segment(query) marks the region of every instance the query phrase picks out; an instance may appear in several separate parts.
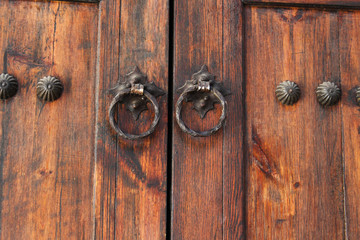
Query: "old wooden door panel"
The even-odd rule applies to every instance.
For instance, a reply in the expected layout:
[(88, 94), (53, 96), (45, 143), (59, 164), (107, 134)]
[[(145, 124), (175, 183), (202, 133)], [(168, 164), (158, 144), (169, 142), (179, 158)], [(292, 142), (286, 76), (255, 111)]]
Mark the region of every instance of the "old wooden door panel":
[(359, 191), (360, 182), (360, 110), (355, 101), (355, 88), (360, 86), (359, 75), (360, 77), (360, 28), (360, 12), (355, 11), (349, 12), (339, 12), (339, 19), (340, 24), (339, 33), (340, 65), (341, 79), (341, 83), (343, 90), (343, 97), (341, 102), (343, 139), (342, 143), (343, 153), (344, 175), (345, 192), (346, 234), (348, 239), (358, 239), (360, 235), (360, 231), (359, 227), (360, 223), (360, 189)]
[[(56, 2), (0, 1), (0, 50), (2, 71), (13, 75), (18, 79), (20, 86), (17, 95), (12, 99), (1, 102), (0, 120), (1, 124), (0, 132), (1, 140), (0, 148), (1, 214), (1, 239), (90, 239), (93, 234), (93, 216), (92, 212), (93, 198), (95, 99), (95, 80), (97, 37), (97, 5), (77, 5)], [(43, 104), (36, 96), (36, 84), (38, 79), (48, 75), (56, 76), (63, 82), (65, 89), (62, 97), (58, 101)]]
[[(99, 91), (97, 134), (96, 193), (96, 239), (166, 239), (166, 205), (167, 171), (167, 96), (158, 99), (161, 111), (160, 123), (153, 134), (145, 139), (133, 141), (123, 139), (118, 137), (108, 124), (108, 109), (112, 97), (108, 95), (107, 90), (113, 87), (121, 75), (128, 73), (137, 65), (144, 73), (148, 75), (149, 81), (153, 81), (167, 92), (168, 81), (169, 17), (169, 0), (146, 0), (130, 1), (109, 0), (100, 2), (101, 16)], [(144, 130), (152, 120), (151, 112), (144, 112), (139, 121), (135, 122), (125, 109), (119, 109), (124, 116), (119, 117), (120, 123), (125, 130), (130, 131)]]
[[(202, 64), (208, 64), (210, 72), (216, 75), (217, 79), (223, 82), (226, 88), (232, 89), (233, 94), (227, 98), (229, 111), (226, 126), (213, 136), (204, 138), (194, 138), (181, 131), (175, 121), (174, 125), (173, 138), (172, 213), (172, 239), (243, 239), (243, 223), (242, 152), (242, 105), (237, 103), (242, 99), (242, 19), (241, 15), (242, 9), (240, 1), (197, 0), (183, 1), (175, 1), (175, 18), (174, 81), (174, 89), (182, 86), (186, 80), (190, 79), (193, 73), (199, 71)], [(217, 123), (221, 110), (219, 106), (213, 111), (209, 112), (203, 121), (196, 112), (191, 109), (191, 104), (185, 104), (182, 115), (186, 124), (195, 129), (209, 129)], [(177, 95), (173, 100), (176, 104)]]
[[(354, 239), (358, 238), (358, 198), (356, 194), (358, 185), (357, 156), (359, 145), (359, 112), (354, 101), (354, 89), (358, 84), (358, 47), (356, 43), (359, 38), (358, 24), (359, 12), (316, 10), (292, 8), (271, 8), (249, 7), (245, 10), (246, 28), (246, 103), (247, 129), (247, 144), (249, 148), (246, 179), (247, 185), (246, 203), (247, 239), (343, 239), (347, 237)], [(340, 104), (325, 109), (317, 103), (315, 92), (317, 85), (324, 81), (333, 81), (342, 86), (343, 96)], [(274, 98), (275, 85), (285, 80), (290, 80), (298, 83), (302, 91), (302, 97), (295, 106), (283, 106)]]
[(337, 0), (243, 0), (244, 3), (249, 4), (261, 4), (290, 5), (302, 5), (307, 6), (305, 5), (323, 7), (325, 6), (342, 7), (357, 7), (357, 9), (360, 5), (360, 1), (356, 0), (347, 0), (343, 1)]

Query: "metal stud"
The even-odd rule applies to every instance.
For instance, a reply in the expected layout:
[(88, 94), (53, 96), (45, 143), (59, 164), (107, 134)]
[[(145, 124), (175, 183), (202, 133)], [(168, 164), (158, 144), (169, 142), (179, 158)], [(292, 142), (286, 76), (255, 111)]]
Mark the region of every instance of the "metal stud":
[(356, 96), (358, 105), (360, 106), (360, 87), (358, 87), (356, 91)]
[(18, 89), (18, 83), (16, 79), (12, 76), (8, 74), (2, 73), (0, 75), (0, 99), (7, 99), (12, 97), (17, 93)]
[(63, 91), (63, 85), (60, 80), (56, 78), (51, 76), (47, 76), (39, 80), (37, 84), (37, 95), (39, 99), (49, 102), (57, 100), (61, 95)]
[(325, 106), (329, 106), (334, 105), (340, 100), (341, 96), (341, 91), (340, 89), (335, 83), (331, 82), (323, 82), (317, 87), (316, 92), (318, 101), (321, 105)]
[(287, 105), (292, 105), (296, 103), (299, 100), (301, 93), (299, 86), (294, 82), (288, 81), (284, 81), (277, 86), (275, 93), (277, 98), (282, 104)]

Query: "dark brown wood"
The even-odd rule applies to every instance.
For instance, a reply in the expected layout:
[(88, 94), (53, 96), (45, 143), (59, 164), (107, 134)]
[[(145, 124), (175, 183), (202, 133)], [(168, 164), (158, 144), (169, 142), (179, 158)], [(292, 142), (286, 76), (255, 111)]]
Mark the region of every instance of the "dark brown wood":
[(322, 5), (326, 6), (349, 7), (356, 7), (356, 8), (360, 7), (360, 1), (358, 0), (348, 0), (344, 1), (336, 0), (243, 0), (244, 3), (249, 4), (268, 4), (295, 5), (316, 5), (320, 6)]
[(343, 139), (342, 143), (344, 163), (345, 197), (346, 228), (347, 239), (358, 239), (360, 235), (360, 231), (359, 227), (360, 223), (360, 192), (359, 188), (360, 184), (360, 174), (359, 169), (360, 165), (360, 109), (356, 102), (356, 96), (355, 91), (356, 87), (360, 86), (359, 78), (360, 74), (360, 67), (359, 63), (360, 59), (360, 48), (359, 44), (360, 40), (360, 31), (359, 27), (360, 21), (360, 12), (339, 12), (339, 19), (340, 24), (339, 33), (340, 63), (341, 79), (341, 83), (343, 91), (343, 96), (341, 101), (342, 111), (342, 119)]
[[(20, 86), (18, 93), (14, 98), (0, 102), (0, 179), (1, 183), (0, 192), (1, 199), (0, 216), (1, 239), (93, 239), (93, 205), (94, 143), (96, 67), (98, 7), (94, 5), (73, 5), (68, 3), (44, 2), (0, 1), (0, 56), (1, 71), (14, 75), (18, 79)], [(36, 84), (39, 79), (48, 75), (54, 75), (64, 83), (64, 92), (61, 98), (54, 102), (44, 104), (36, 97)]]
[[(97, 119), (97, 145), (96, 184), (96, 239), (166, 239), (166, 205), (167, 169), (167, 96), (158, 98), (161, 114), (159, 124), (154, 133), (146, 138), (133, 141), (118, 137), (108, 122), (108, 110), (113, 96), (108, 95), (107, 90), (115, 85), (120, 75), (124, 75), (137, 66), (148, 76), (149, 81), (153, 81), (167, 92), (168, 84), (168, 54), (169, 44), (168, 39), (169, 31), (168, 23), (169, 15), (168, 0), (161, 0), (157, 1), (147, 0), (130, 1), (110, 0), (100, 2), (101, 16), (100, 57), (99, 61), (100, 65), (99, 97)], [(134, 121), (132, 117), (123, 107), (119, 107), (119, 123), (124, 131), (135, 132), (143, 131), (152, 122), (153, 111), (144, 112), (138, 121)]]
[[(242, 99), (242, 7), (239, 1), (194, 0), (186, 1), (175, 1), (175, 44), (174, 89), (180, 88), (189, 79), (193, 73), (199, 71), (203, 64), (207, 64), (210, 72), (216, 75), (218, 80), (223, 82), (226, 88), (230, 89), (234, 93), (226, 98), (228, 102), (228, 113), (225, 127), (221, 129), (214, 135), (203, 138), (195, 138), (181, 131), (178, 125), (174, 121), (173, 138), (172, 231), (172, 239), (244, 239), (242, 171), (242, 105), (237, 102)], [(216, 125), (221, 112), (221, 108), (218, 104), (215, 110), (208, 113), (203, 121), (192, 108), (190, 104), (185, 104), (182, 109), (184, 122), (195, 130), (204, 130), (209, 129)], [(177, 101), (178, 95), (176, 95), (173, 102)]]
[[(248, 7), (245, 12), (246, 24), (246, 111), (248, 155), (246, 160), (247, 164), (247, 191), (246, 195), (247, 239), (345, 239), (343, 165), (342, 144), (342, 104), (324, 108), (317, 102), (315, 89), (322, 81), (332, 81), (340, 85), (343, 71), (340, 58), (342, 48), (340, 36), (345, 36), (344, 31), (340, 32), (341, 24), (338, 12), (334, 11), (316, 10)], [(294, 81), (300, 86), (302, 93), (300, 100), (294, 106), (285, 106), (275, 98), (275, 87), (284, 80)], [(345, 35), (350, 37), (351, 31)]]

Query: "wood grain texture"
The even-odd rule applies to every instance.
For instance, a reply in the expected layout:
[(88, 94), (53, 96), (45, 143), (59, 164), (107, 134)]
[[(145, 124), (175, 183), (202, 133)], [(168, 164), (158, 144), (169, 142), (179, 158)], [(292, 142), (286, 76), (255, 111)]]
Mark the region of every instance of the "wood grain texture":
[(319, 6), (323, 5), (325, 6), (344, 7), (356, 7), (356, 8), (360, 7), (360, 1), (358, 0), (347, 0), (343, 1), (337, 0), (243, 0), (244, 3), (249, 4), (269, 4), (294, 5), (315, 5)]
[(342, 82), (343, 97), (341, 102), (342, 108), (343, 150), (345, 181), (345, 205), (346, 217), (347, 239), (358, 239), (360, 235), (360, 231), (359, 227), (360, 223), (360, 192), (359, 188), (360, 184), (360, 109), (356, 103), (355, 90), (360, 84), (359, 78), (360, 74), (360, 48), (359, 44), (360, 38), (360, 31), (359, 27), (360, 21), (360, 12), (340, 12), (339, 15), (340, 28), (339, 33), (341, 82)]
[[(97, 135), (96, 193), (96, 239), (166, 239), (166, 200), (167, 178), (167, 96), (158, 99), (161, 112), (160, 123), (153, 134), (145, 139), (132, 141), (119, 138), (111, 128), (108, 122), (108, 108), (113, 96), (108, 95), (107, 90), (114, 86), (121, 75), (128, 73), (137, 65), (148, 77), (149, 81), (153, 81), (167, 92), (168, 80), (168, 62), (169, 8), (167, 0), (154, 1), (150, 0), (125, 1), (111, 0), (100, 2), (101, 13), (100, 72)], [(130, 132), (137, 132), (145, 130), (149, 125), (153, 116), (153, 110), (144, 112), (138, 121), (134, 121), (125, 109), (119, 107), (119, 123), (124, 130)]]
[(21, 1), (36, 2), (54, 2), (52, 3), (61, 2), (68, 2), (73, 4), (90, 3), (98, 3), (103, 0), (15, 0), (21, 2)]
[[(248, 7), (245, 13), (246, 25), (246, 100), (248, 157), (247, 162), (247, 191), (246, 195), (247, 239), (345, 239), (342, 145), (342, 104), (324, 108), (317, 102), (315, 91), (317, 85), (324, 81), (333, 81), (341, 85), (340, 50), (340, 25), (337, 11), (320, 11), (316, 10)], [(285, 106), (278, 102), (274, 94), (277, 84), (286, 80), (295, 81), (301, 88), (302, 94), (299, 102), (293, 106)]]
[(244, 175), (244, 159), (245, 145), (243, 144), (245, 128), (244, 121), (244, 95), (243, 64), (243, 7), (240, 1), (234, 0), (229, 1), (223, 1), (223, 67), (222, 78), (227, 87), (231, 90), (232, 94), (227, 97), (228, 107), (228, 112), (226, 125), (223, 131), (224, 135), (223, 152), (223, 224), (223, 240), (229, 240), (237, 239), (241, 240), (245, 239), (244, 198), (245, 198)]
[[(0, 1), (0, 65), (3, 71), (16, 76), (20, 85), (19, 93), (13, 98), (0, 104), (0, 134), (1, 138), (0, 151), (1, 239), (91, 239), (93, 235), (93, 218), (92, 210), (93, 196), (94, 150), (95, 78), (97, 38), (97, 6), (77, 5), (55, 2), (49, 3), (39, 2)], [(36, 97), (36, 84), (38, 79), (47, 75), (56, 76), (63, 82), (65, 89), (61, 98), (54, 102), (42, 104)]]
[[(241, 132), (242, 104), (237, 104), (242, 98), (242, 7), (240, 1), (196, 0), (184, 1), (175, 1), (175, 15), (174, 88), (178, 88), (205, 64), (209, 65), (209, 71), (216, 75), (217, 79), (223, 82), (226, 88), (231, 88), (233, 95), (227, 97), (229, 108), (226, 126), (212, 136), (203, 138), (194, 138), (182, 132), (175, 121), (173, 131), (173, 161), (172, 202), (172, 239), (243, 239), (243, 220), (242, 155), (242, 136)], [(186, 124), (195, 130), (203, 130), (212, 128), (217, 122), (221, 111), (219, 105), (202, 120), (196, 112), (191, 109), (191, 104), (184, 104), (182, 116)], [(178, 95), (174, 100), (176, 104)]]

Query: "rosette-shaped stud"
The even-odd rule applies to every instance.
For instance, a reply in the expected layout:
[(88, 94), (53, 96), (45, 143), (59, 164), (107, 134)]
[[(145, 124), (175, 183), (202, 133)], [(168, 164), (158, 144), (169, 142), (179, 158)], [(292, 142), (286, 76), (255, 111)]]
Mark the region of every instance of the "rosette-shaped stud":
[(61, 82), (61, 81), (56, 78), (51, 76), (47, 76), (39, 80), (37, 84), (37, 95), (39, 99), (49, 102), (57, 100), (61, 95), (63, 91), (64, 88), (62, 83)]
[(316, 92), (317, 98), (319, 103), (324, 106), (329, 106), (334, 105), (340, 100), (341, 96), (341, 91), (340, 89), (335, 83), (331, 82), (323, 82), (317, 87)]
[(12, 76), (8, 74), (3, 73), (1, 74), (0, 75), (0, 99), (7, 99), (12, 97), (17, 93), (18, 89), (18, 83), (16, 79)]
[(301, 93), (299, 86), (294, 82), (288, 81), (284, 81), (277, 86), (275, 93), (278, 100), (283, 104), (288, 105), (292, 105), (296, 103), (299, 100)]
[(356, 91), (356, 96), (358, 105), (360, 106), (360, 87), (358, 87)]

